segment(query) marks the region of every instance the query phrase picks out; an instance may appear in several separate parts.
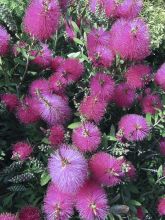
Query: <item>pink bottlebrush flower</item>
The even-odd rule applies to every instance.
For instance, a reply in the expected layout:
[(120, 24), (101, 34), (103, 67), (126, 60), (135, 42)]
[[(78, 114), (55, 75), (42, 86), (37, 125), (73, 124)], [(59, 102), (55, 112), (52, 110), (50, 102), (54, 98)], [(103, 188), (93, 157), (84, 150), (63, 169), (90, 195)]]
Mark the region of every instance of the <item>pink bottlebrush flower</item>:
[(90, 181), (87, 181), (77, 194), (76, 197), (76, 208), (79, 212), (81, 218), (87, 220), (96, 220), (94, 219), (104, 220), (106, 217), (108, 213), (108, 200), (106, 194), (104, 190), (100, 185), (93, 181), (89, 180)]
[(78, 59), (69, 58), (65, 60), (58, 70), (57, 73), (61, 75), (61, 77), (65, 78), (66, 79), (68, 84), (70, 84), (74, 82), (75, 82), (80, 79), (80, 78), (83, 74), (84, 70), (84, 66), (83, 65)]
[(127, 71), (125, 74), (125, 77), (127, 81), (127, 84), (132, 88), (140, 89), (145, 87), (145, 85), (146, 85), (150, 82), (151, 78), (151, 71), (152, 71), (150, 67), (148, 65), (138, 64), (137, 65), (131, 66)]
[(40, 215), (40, 211), (37, 207), (27, 206), (28, 207), (23, 207), (20, 211), (18, 215), (19, 220), (39, 220), (41, 219)]
[(116, 12), (116, 16), (128, 19), (131, 19), (137, 17), (142, 9), (143, 3), (143, 1), (141, 0), (125, 0), (120, 3), (117, 3)]
[(81, 102), (79, 110), (81, 114), (89, 120), (91, 120), (95, 122), (95, 123), (99, 123), (103, 117), (105, 113), (107, 105), (107, 103), (99, 97), (91, 95), (86, 97), (85, 97), (83, 101)]
[(116, 4), (115, 0), (90, 0), (89, 3), (90, 8), (93, 13), (95, 13), (97, 8), (99, 7), (102, 10), (104, 10), (107, 17), (113, 17), (115, 15), (116, 5)]
[(9, 47), (10, 35), (9, 35), (4, 27), (0, 25), (0, 56), (4, 56), (8, 53)]
[(1, 214), (0, 215), (0, 220), (17, 220), (17, 216), (13, 214), (9, 213), (3, 213)]
[(143, 97), (141, 101), (142, 111), (145, 113), (155, 114), (157, 111), (157, 110), (162, 108), (162, 105), (161, 100), (159, 96), (160, 95), (152, 94), (148, 94), (150, 95), (145, 95), (147, 96)]
[(111, 31), (111, 45), (115, 53), (120, 55), (123, 59), (133, 60), (133, 61), (145, 59), (149, 54), (150, 56), (150, 38), (148, 28), (145, 22), (140, 18), (136, 18), (132, 20), (127, 20), (121, 19), (117, 20), (112, 26)]
[(120, 130), (122, 134), (124, 138), (125, 138), (129, 141), (141, 141), (147, 137), (149, 133), (150, 129), (148, 124), (147, 123), (146, 119), (139, 115), (135, 114), (129, 114), (122, 117), (119, 123), (119, 132)]
[(89, 57), (93, 63), (94, 66), (99, 67), (105, 67), (107, 68), (111, 66), (114, 59), (114, 55), (111, 49), (104, 46), (99, 46), (95, 48), (96, 49), (91, 51), (93, 52), (89, 53)]
[(14, 45), (12, 49), (12, 51), (15, 57), (17, 57), (20, 53), (20, 51), (17, 51), (23, 48), (26, 48), (27, 47), (27, 43), (23, 41), (19, 41), (15, 44)]
[(44, 211), (47, 217), (47, 220), (69, 220), (69, 219), (73, 214), (74, 213), (73, 208), (74, 199), (72, 195), (63, 193), (64, 192), (59, 191), (55, 184), (51, 183), (48, 187), (44, 200)]
[(156, 74), (155, 76), (155, 80), (154, 78), (156, 84), (159, 85), (165, 92), (165, 62), (159, 69)]
[(25, 142), (17, 142), (17, 143), (13, 145), (12, 150), (12, 158), (15, 159), (25, 160), (28, 159), (29, 155), (30, 156), (32, 152), (33, 151), (31, 146)]
[(130, 108), (133, 104), (135, 100), (136, 96), (136, 92), (135, 89), (128, 87), (130, 86), (126, 83), (120, 83), (120, 84), (116, 86), (114, 93), (114, 95), (113, 99), (117, 106), (119, 107), (126, 108)]
[(62, 145), (51, 157), (49, 160), (49, 172), (53, 182), (58, 187), (60, 191), (67, 193), (74, 193), (82, 186), (84, 182), (87, 177), (87, 162), (83, 156), (80, 152), (66, 145)]
[(67, 101), (65, 99), (58, 95), (53, 95), (49, 94), (49, 95), (38, 94), (38, 98), (36, 100), (36, 104), (34, 107), (35, 110), (39, 112), (39, 114), (43, 120), (47, 122), (50, 126), (52, 126), (56, 124), (64, 124), (70, 119), (71, 115), (71, 110), (69, 106)]
[(137, 210), (137, 216), (139, 220), (144, 220), (145, 216), (145, 214), (142, 208), (143, 207), (138, 207)]
[(160, 140), (159, 147), (160, 152), (164, 157), (165, 155), (165, 138), (164, 138)]
[(37, 108), (32, 107), (36, 105), (36, 103), (35, 99), (29, 97), (25, 97), (24, 99), (19, 105), (17, 109), (17, 113), (16, 113), (18, 118), (22, 123), (26, 124), (30, 124), (35, 122), (39, 120), (40, 118), (39, 113), (37, 109)]
[(165, 216), (165, 198), (160, 198), (158, 202), (157, 210), (160, 216)]
[(89, 168), (92, 174), (93, 178), (99, 182), (101, 184), (103, 184), (107, 186), (114, 186), (120, 183), (121, 182), (122, 172), (122, 161), (114, 157), (107, 153), (103, 152), (99, 152), (92, 156), (92, 157), (89, 162)]
[(110, 36), (110, 32), (103, 30), (105, 29), (99, 28), (101, 29), (95, 29), (91, 30), (91, 31), (87, 36), (87, 45), (88, 55), (91, 56), (96, 50), (96, 48), (102, 46), (102, 47), (106, 47), (107, 49), (110, 48), (110, 43), (111, 39)]
[(76, 35), (74, 31), (74, 29), (72, 23), (72, 19), (67, 20), (69, 21), (65, 21), (65, 29), (67, 37), (72, 40), (76, 37)]
[(51, 89), (49, 87), (49, 83), (46, 79), (42, 78), (39, 79), (35, 80), (31, 83), (31, 84), (29, 88), (29, 93), (32, 97), (35, 96), (33, 97), (38, 97), (38, 95), (50, 94), (51, 93)]
[(59, 69), (57, 68), (60, 68), (65, 60), (64, 58), (60, 56), (56, 56), (56, 57), (52, 59), (51, 63), (51, 67), (54, 72), (55, 72)]
[(101, 133), (97, 126), (90, 122), (85, 122), (87, 123), (81, 123), (83, 124), (79, 127), (73, 130), (72, 139), (73, 144), (81, 151), (84, 152), (91, 152), (96, 150), (99, 146), (101, 142)]
[(110, 75), (108, 75), (104, 73), (98, 73), (94, 76), (93, 76), (90, 82), (90, 89), (91, 95), (99, 95), (102, 99), (106, 101), (110, 101), (112, 97), (114, 92), (114, 88), (115, 84), (113, 80)]
[(30, 36), (42, 41), (48, 39), (57, 31), (59, 23), (61, 12), (60, 14), (60, 9), (58, 3), (58, 1), (54, 0), (48, 0), (50, 1), (42, 0), (33, 0), (30, 4), (28, 8), (26, 10), (23, 22), (24, 26), (24, 31), (30, 35)]
[(51, 90), (57, 93), (62, 92), (62, 93), (64, 92), (66, 88), (68, 83), (67, 79), (57, 72), (50, 76), (49, 81), (49, 85)]
[(1, 97), (1, 102), (6, 106), (9, 111), (12, 111), (16, 109), (19, 104), (19, 100), (17, 96), (15, 94), (5, 93), (7, 94), (2, 94)]
[(121, 160), (122, 164), (123, 179), (126, 180), (131, 181), (129, 180), (134, 180), (136, 177), (136, 169), (133, 164), (129, 161), (128, 161), (123, 157), (120, 159), (120, 158), (118, 159)]
[(64, 140), (64, 130), (63, 126), (59, 125), (54, 125), (54, 126), (50, 128), (50, 133), (49, 138), (48, 138), (50, 142), (53, 147), (55, 146), (55, 147), (62, 143)]
[(35, 57), (32, 61), (31, 63), (35, 64), (39, 67), (43, 69), (47, 69), (46, 68), (50, 67), (52, 59), (52, 53), (50, 49), (49, 49), (47, 44), (42, 44), (41, 42), (41, 49), (37, 50), (32, 50), (30, 53), (30, 55)]
[(110, 75), (108, 75), (104, 73), (98, 73), (94, 76), (93, 76), (90, 82), (90, 89), (91, 95), (98, 95), (103, 99), (106, 101), (110, 101), (113, 96), (115, 83), (114, 82)]

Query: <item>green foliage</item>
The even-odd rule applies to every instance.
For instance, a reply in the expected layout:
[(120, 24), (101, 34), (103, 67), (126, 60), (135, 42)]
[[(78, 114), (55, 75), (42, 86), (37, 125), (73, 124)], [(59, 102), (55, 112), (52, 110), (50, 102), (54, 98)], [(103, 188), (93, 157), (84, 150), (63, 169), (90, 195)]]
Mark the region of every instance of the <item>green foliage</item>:
[(144, 8), (142, 14), (142, 15), (145, 19), (147, 22), (149, 26), (151, 37), (151, 41), (152, 49), (154, 49), (154, 50), (162, 47), (163, 51), (165, 48), (165, 9), (164, 0), (157, 1), (145, 0), (144, 3)]
[(29, 0), (22, 0), (24, 1), (14, 0), (15, 1), (11, 0), (0, 0), (0, 4), (4, 5), (8, 10), (8, 11), (14, 13), (12, 14), (20, 18), (21, 20), (24, 14), (25, 8), (27, 7)]

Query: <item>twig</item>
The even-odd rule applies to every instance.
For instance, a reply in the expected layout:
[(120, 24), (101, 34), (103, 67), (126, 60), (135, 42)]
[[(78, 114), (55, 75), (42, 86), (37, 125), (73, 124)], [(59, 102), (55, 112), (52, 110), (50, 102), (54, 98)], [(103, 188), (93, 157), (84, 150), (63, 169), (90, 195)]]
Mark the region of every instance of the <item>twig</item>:
[(28, 53), (27, 57), (25, 69), (23, 76), (18, 86), (18, 90), (19, 88), (22, 84), (26, 76), (28, 70), (29, 62), (29, 55)]

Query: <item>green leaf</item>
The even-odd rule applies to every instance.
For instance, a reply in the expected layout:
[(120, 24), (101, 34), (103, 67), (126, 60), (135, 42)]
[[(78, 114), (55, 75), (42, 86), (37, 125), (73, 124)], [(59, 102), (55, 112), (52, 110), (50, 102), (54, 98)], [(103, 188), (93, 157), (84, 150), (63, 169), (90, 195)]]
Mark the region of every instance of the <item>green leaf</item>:
[(146, 118), (147, 122), (151, 124), (151, 118), (152, 120), (151, 114), (147, 113), (146, 116)]
[(115, 128), (113, 124), (111, 126), (110, 132), (110, 136), (115, 136)]
[(106, 134), (103, 134), (102, 141), (101, 145), (103, 149), (107, 149), (108, 145), (108, 140)]
[(114, 216), (110, 213), (107, 218), (107, 220), (115, 220)]
[(70, 129), (74, 129), (80, 126), (81, 122), (73, 122), (75, 123), (71, 123), (68, 127)]
[(110, 209), (111, 212), (116, 215), (121, 214), (127, 214), (129, 211), (129, 207), (125, 205), (113, 205)]
[(48, 173), (46, 172), (45, 172), (41, 175), (40, 184), (42, 186), (43, 186), (47, 184), (50, 180), (51, 179)]
[(81, 52), (74, 52), (76, 53), (71, 53), (67, 55), (69, 58), (78, 58), (80, 56)]
[(47, 138), (43, 138), (42, 141), (42, 143), (49, 144), (50, 144), (49, 140)]
[(129, 199), (128, 204), (135, 206), (141, 206), (141, 203), (135, 200), (130, 200)]
[(27, 54), (25, 49), (21, 48), (21, 52), (23, 56), (27, 59), (28, 59), (29, 55)]
[(163, 166), (161, 165), (158, 169), (157, 174), (158, 178), (162, 177), (163, 173)]
[(84, 46), (84, 42), (77, 38), (74, 38), (74, 42), (76, 43)]
[(81, 31), (80, 30), (76, 23), (73, 21), (71, 21), (71, 23), (75, 32), (77, 33)]

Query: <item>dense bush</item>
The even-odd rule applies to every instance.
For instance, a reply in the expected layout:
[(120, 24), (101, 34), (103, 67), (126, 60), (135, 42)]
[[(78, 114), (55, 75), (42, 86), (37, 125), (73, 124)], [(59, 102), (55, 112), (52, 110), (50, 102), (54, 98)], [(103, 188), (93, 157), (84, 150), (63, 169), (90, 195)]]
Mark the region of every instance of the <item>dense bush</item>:
[[(52, 220), (79, 219), (105, 219), (109, 220), (120, 219), (134, 220), (143, 219), (161, 220), (165, 214), (165, 169), (164, 165), (165, 151), (165, 95), (165, 59), (164, 55), (165, 43), (165, 8), (163, 8), (163, 0), (155, 1), (145, 0), (143, 4), (141, 0), (126, 0), (122, 1), (104, 0), (58, 0), (39, 0), (25, 1), (0, 0), (0, 91), (1, 95), (0, 110), (0, 214), (0, 220), (29, 220), (48, 219)], [(134, 7), (128, 7), (131, 1)]]

